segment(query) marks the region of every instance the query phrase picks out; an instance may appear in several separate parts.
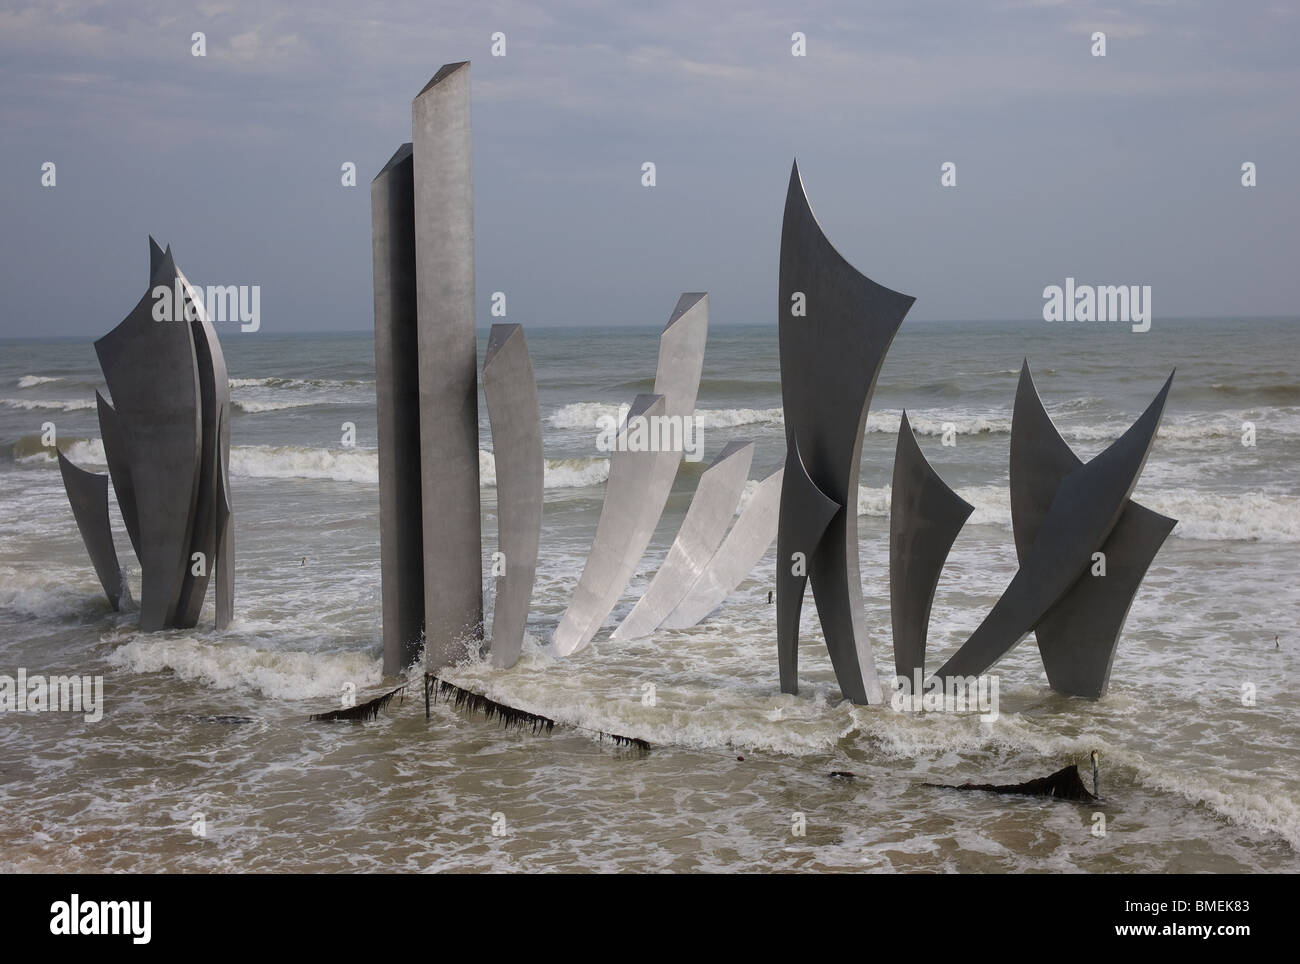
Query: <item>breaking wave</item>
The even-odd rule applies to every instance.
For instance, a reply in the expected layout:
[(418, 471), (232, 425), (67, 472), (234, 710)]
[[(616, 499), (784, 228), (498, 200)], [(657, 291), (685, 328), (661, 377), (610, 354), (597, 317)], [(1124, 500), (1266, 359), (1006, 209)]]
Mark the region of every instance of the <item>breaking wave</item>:
[[(1172, 535), (1187, 539), (1214, 541), (1245, 541), (1279, 543), (1300, 542), (1300, 497), (1279, 494), (1251, 493), (1228, 494), (1208, 493), (1184, 488), (1144, 490), (1137, 499), (1141, 504), (1157, 512), (1179, 520)], [(1005, 486), (985, 485), (958, 488), (956, 493), (975, 508), (966, 524), (1011, 526), (1009, 491)], [(858, 515), (888, 517), (892, 488), (887, 485), (882, 487), (859, 486)]]

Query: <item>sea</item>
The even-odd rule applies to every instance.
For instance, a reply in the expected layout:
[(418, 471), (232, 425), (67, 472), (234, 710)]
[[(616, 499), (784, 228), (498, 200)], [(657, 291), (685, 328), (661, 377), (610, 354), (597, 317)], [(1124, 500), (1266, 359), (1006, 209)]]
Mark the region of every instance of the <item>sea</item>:
[[(595, 871), (650, 872), (1292, 872), (1300, 870), (1300, 579), (1300, 319), (1155, 319), (1147, 333), (1121, 325), (1033, 321), (905, 322), (884, 362), (866, 426), (857, 512), (866, 614), (878, 674), (892, 676), (887, 540), (893, 455), (904, 408), (930, 463), (974, 509), (955, 543), (934, 597), (927, 665), (937, 667), (978, 625), (1017, 570), (1007, 493), (1009, 432), (1019, 367), (1027, 357), (1048, 411), (1081, 458), (1092, 458), (1127, 428), (1176, 369), (1164, 421), (1133, 498), (1178, 521), (1131, 606), (1103, 700), (1072, 699), (1051, 691), (1032, 635), (998, 662), (999, 714), (854, 705), (840, 697), (810, 596), (804, 608), (798, 695), (780, 693), (775, 639), (774, 550), (701, 625), (624, 643), (608, 639), (665, 557), (703, 469), (728, 441), (756, 443), (749, 492), (785, 454), (775, 324), (712, 327), (698, 396), (705, 460), (683, 464), (656, 534), (628, 589), (590, 648), (558, 659), (548, 643), (577, 583), (599, 516), (610, 463), (597, 446), (597, 419), (653, 388), (660, 325), (525, 329), (538, 383), (547, 470), (541, 555), (522, 658), (509, 670), (475, 660), (443, 672), (456, 685), (557, 723), (551, 732), (513, 729), (441, 700), (426, 710), (419, 676), (371, 722), (319, 723), (308, 717), (396, 689), (404, 680), (382, 675), (375, 385), (371, 334), (281, 335), (219, 327), (230, 376), (236, 595), (234, 624), (215, 632), (211, 591), (197, 630), (139, 633), (137, 610), (111, 611), (83, 548), (47, 438), (83, 467), (105, 471), (94, 396), (103, 385), (90, 338), (0, 341), (0, 674), (102, 676), (103, 715), (11, 710), (0, 715), (0, 870), (95, 872)], [(1075, 763), (1091, 787), (1090, 751), (1100, 753), (1100, 801), (1078, 802), (946, 789), (939, 785), (1020, 783)], [(479, 400), (485, 603), (490, 618), (497, 510), (491, 431)], [(139, 569), (112, 501), (117, 550), (139, 599)], [(646, 741), (649, 750), (619, 744), (608, 733)]]

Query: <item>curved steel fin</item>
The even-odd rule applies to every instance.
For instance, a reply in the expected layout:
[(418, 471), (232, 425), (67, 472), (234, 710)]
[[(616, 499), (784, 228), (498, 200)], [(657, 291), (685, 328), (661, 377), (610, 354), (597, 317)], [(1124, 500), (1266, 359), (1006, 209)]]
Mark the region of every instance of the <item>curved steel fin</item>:
[(723, 542), (676, 607), (663, 621), (662, 628), (683, 629), (696, 625), (721, 605), (729, 594), (746, 578), (767, 552), (776, 537), (783, 469), (778, 468), (761, 482), (735, 521)]
[(109, 472), (115, 494), (132, 547), (138, 560), (140, 556), (140, 533), (137, 503), (129, 463), (127, 459), (121, 425), (116, 412), (102, 394), (96, 391), (97, 408), (102, 440)]
[(57, 457), (64, 486), (84, 543), (105, 594), (114, 610), (121, 610), (126, 586), (114, 545), (108, 511), (108, 476), (84, 470), (74, 464), (59, 450)]
[(233, 512), (230, 497), (229, 472), (229, 409), (219, 413), (219, 432), (221, 457), (217, 469), (215, 481), (217, 489), (216, 500), (216, 595), (214, 624), (217, 631), (226, 628), (233, 618), (234, 602), (234, 547)]
[(544, 461), (539, 407), (534, 374), (523, 329), (519, 324), (495, 324), (491, 329), (482, 370), (482, 382), (489, 415), (495, 459), (499, 550), (504, 571), (496, 577), (494, 609), (490, 647), (492, 664), (509, 668), (519, 659), (537, 567), (544, 495)]
[(823, 492), (809, 476), (801, 457), (799, 444), (796, 438), (791, 444), (785, 464), (778, 517), (776, 576), (778, 643), (778, 660), (782, 693), (797, 693), (798, 649), (798, 632), (804, 594), (819, 547), (832, 520), (842, 513), (843, 506)]
[(727, 444), (701, 476), (687, 512), (666, 558), (641, 598), (612, 634), (611, 639), (631, 639), (651, 635), (682, 600), (716, 552), (740, 501), (752, 460), (754, 446), (752, 442), (733, 441)]
[[(175, 625), (181, 628), (197, 626), (212, 574), (219, 569), (218, 498), (217, 476), (228, 463), (228, 433), (223, 440), (222, 433), (228, 431), (228, 414), (230, 403), (228, 371), (217, 335), (204, 306), (199, 304), (191, 325), (200, 387), (201, 433), (200, 466), (189, 553), (190, 561), (177, 605)], [(196, 556), (202, 555), (203, 565), (197, 567)]]
[(916, 440), (905, 410), (900, 424), (891, 491), (890, 528), (890, 590), (895, 674), (912, 684), (918, 671), (923, 679), (928, 625), (936, 587), (951, 547), (973, 508), (947, 485), (929, 463)]
[[(861, 587), (856, 513), (862, 439), (870, 402), (884, 357), (914, 298), (883, 287), (859, 272), (835, 250), (815, 220), (795, 163), (790, 176), (782, 229), (778, 307), (783, 405), (787, 437), (786, 468), (794, 467), (794, 437), (798, 436), (803, 466), (817, 491), (847, 509), (830, 520), (821, 541), (811, 546), (806, 535), (788, 531), (804, 514), (786, 503), (807, 496), (807, 487), (796, 484), (783, 487), (779, 543), (808, 545), (810, 578), (826, 642), (843, 695), (857, 703), (876, 702), (881, 694), (871, 655)], [(788, 571), (787, 550), (783, 548), (778, 567), (778, 594), (787, 596), (778, 616), (778, 646), (783, 655), (782, 690), (797, 692), (794, 670), (800, 604), (788, 594), (803, 591), (803, 582), (781, 574)]]

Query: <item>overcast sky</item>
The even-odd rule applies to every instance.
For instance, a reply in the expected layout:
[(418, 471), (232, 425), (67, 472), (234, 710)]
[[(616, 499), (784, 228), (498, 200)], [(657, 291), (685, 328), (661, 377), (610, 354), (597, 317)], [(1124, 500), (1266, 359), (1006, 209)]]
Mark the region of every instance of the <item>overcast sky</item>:
[[(372, 325), (369, 181), (410, 133), (410, 101), (443, 62), (472, 60), (478, 320), (487, 325), (491, 292), (507, 292), (508, 320), (536, 325), (663, 324), (682, 290), (709, 290), (713, 323), (775, 323), (780, 221), (791, 160), (797, 156), (813, 208), (837, 249), (872, 279), (918, 298), (909, 319), (1039, 318), (1047, 284), (1152, 284), (1154, 317), (1300, 314), (1300, 8), (1293, 2), (1068, 2), (620, 3), (412, 2), (244, 0), (4, 3), (0, 13), (0, 210), (2, 214), (0, 337), (103, 334), (145, 293), (148, 233), (173, 246), (179, 264), (196, 284), (260, 284), (263, 332), (364, 329)], [(957, 164), (957, 187), (940, 186), (942, 162)], [(1241, 164), (1256, 163), (1258, 187), (1241, 187)], [(342, 187), (340, 165), (357, 164), (358, 187)], [(641, 186), (642, 162), (657, 164), (657, 186)], [(42, 163), (56, 163), (56, 187), (41, 187)], [(206, 33), (206, 58), (191, 56), (193, 32)], [(1106, 32), (1106, 57), (1091, 55), (1093, 31)], [(506, 34), (506, 57), (490, 56), (493, 32)], [(793, 32), (806, 34), (806, 57), (791, 56)]]

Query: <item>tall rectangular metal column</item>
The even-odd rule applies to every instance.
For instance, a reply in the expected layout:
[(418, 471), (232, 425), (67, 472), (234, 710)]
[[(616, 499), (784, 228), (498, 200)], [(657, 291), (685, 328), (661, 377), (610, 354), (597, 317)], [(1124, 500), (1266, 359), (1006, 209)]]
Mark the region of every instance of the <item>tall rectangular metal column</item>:
[(483, 637), (483, 620), (479, 482), (479, 451), (469, 62), (444, 65), (412, 102), (412, 124), (423, 522), (426, 667), (433, 670), (458, 660)]
[(379, 456), (381, 576), (383, 621), (384, 673), (396, 676), (418, 656), (424, 625), (424, 581), (421, 495), (419, 394), (412, 144), (401, 146), (371, 183), (377, 414)]

